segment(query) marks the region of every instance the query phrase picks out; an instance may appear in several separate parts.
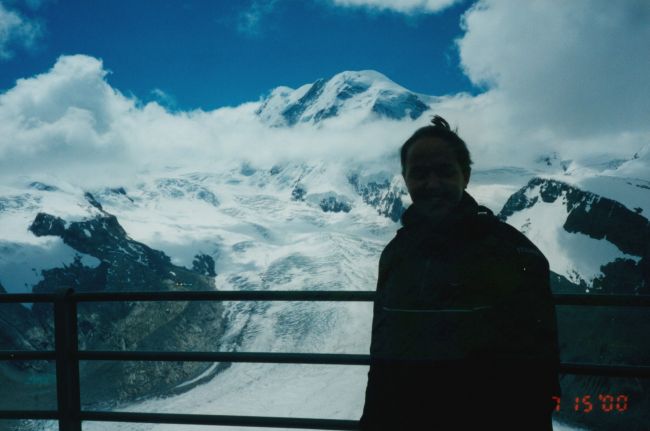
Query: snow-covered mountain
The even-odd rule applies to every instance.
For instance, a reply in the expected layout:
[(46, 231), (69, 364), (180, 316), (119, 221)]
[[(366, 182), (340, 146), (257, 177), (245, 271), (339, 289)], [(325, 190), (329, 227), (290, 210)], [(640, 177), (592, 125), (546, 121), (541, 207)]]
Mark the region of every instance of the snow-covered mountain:
[(370, 118), (378, 118), (401, 119), (405, 118), (416, 119), (428, 110), (433, 97), (413, 93), (395, 83), (380, 73), (373, 71), (362, 71), (354, 72), (346, 71), (327, 79), (320, 79), (313, 83), (304, 85), (297, 89), (286, 87), (279, 87), (272, 91), (262, 102), (256, 113), (266, 123), (273, 126), (292, 126), (299, 123), (316, 124), (331, 118), (345, 118), (349, 120), (358, 121)]
[[(592, 289), (600, 293), (637, 294), (650, 294), (650, 288), (643, 276), (643, 265), (647, 266), (650, 229), (647, 218), (642, 215), (644, 208), (637, 206), (630, 208), (614, 200), (591, 193), (557, 180), (536, 178), (509, 198), (499, 215), (505, 221), (516, 227), (536, 243), (549, 257), (553, 270), (586, 290)], [(629, 187), (627, 201), (635, 201), (633, 195), (646, 196), (645, 190)]]
[[(63, 282), (82, 290), (109, 289), (330, 290), (375, 290), (378, 256), (399, 227), (400, 216), (410, 202), (394, 159), (379, 159), (370, 164), (351, 160), (309, 163), (284, 161), (262, 167), (244, 161), (211, 171), (177, 168), (143, 173), (117, 187), (90, 187), (43, 174), (20, 178), (0, 187), (0, 286), (10, 292), (46, 291)], [(648, 224), (650, 183), (621, 172), (634, 172), (647, 154), (627, 160), (581, 165), (554, 154), (527, 168), (509, 166), (472, 172), (469, 193), (531, 238), (550, 260), (554, 291), (625, 293), (648, 293)], [(299, 303), (271, 302), (224, 302), (222, 308), (135, 308), (108, 311), (110, 319), (98, 317), (99, 310), (89, 310), (80, 320), (86, 347), (101, 346), (119, 349), (156, 348), (163, 335), (170, 335), (167, 349), (368, 354), (372, 308), (370, 303)], [(149, 392), (176, 396), (119, 405), (126, 410), (358, 419), (362, 409), (367, 366), (306, 366), (237, 363), (227, 367), (213, 365), (166, 372), (167, 379)], [(379, 121), (416, 118), (428, 110), (434, 98), (411, 93), (376, 72), (346, 72), (293, 90), (281, 86), (260, 103), (257, 114), (269, 127), (318, 127), (324, 121)], [(634, 363), (650, 362), (650, 351), (638, 345), (638, 335), (650, 327), (640, 316), (626, 334), (609, 333), (620, 316), (601, 315), (578, 323), (559, 309), (560, 320), (566, 327), (566, 361), (593, 361), (593, 353)], [(38, 348), (49, 339), (43, 310), (17, 306), (0, 313), (0, 348)], [(17, 369), (1, 366), (0, 384), (22, 379), (34, 383), (35, 392), (48, 394), (42, 368)], [(589, 324), (590, 335), (607, 334), (603, 342), (620, 350), (602, 353), (597, 342), (577, 343), (570, 338), (577, 335)], [(88, 429), (157, 430), (164, 426), (88, 423)], [(599, 430), (597, 421), (567, 413), (558, 418)], [(110, 387), (101, 377), (116, 380), (117, 371), (94, 373), (96, 387)], [(640, 407), (649, 403), (641, 382), (635, 391)], [(135, 399), (98, 392), (93, 400)], [(594, 380), (569, 380), (577, 390), (585, 390)], [(144, 368), (125, 370), (139, 376), (162, 371)], [(138, 336), (118, 335), (116, 330), (136, 327)], [(23, 388), (17, 402), (28, 403), (32, 394)], [(108, 319), (113, 325), (109, 334), (101, 335)], [(623, 389), (606, 381), (612, 390)], [(36, 409), (48, 402), (42, 397)]]

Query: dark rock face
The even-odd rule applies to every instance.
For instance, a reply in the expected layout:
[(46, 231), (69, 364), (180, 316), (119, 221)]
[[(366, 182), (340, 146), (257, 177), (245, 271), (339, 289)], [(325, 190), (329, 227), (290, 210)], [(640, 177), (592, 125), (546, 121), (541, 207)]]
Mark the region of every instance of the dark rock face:
[[(221, 318), (222, 308), (221, 303), (207, 304), (202, 302), (184, 301), (176, 302), (127, 303), (121, 318), (106, 322), (102, 317), (108, 310), (97, 307), (84, 306), (79, 313), (85, 319), (80, 321), (80, 348), (109, 350), (178, 351), (195, 351), (218, 350), (219, 345), (214, 343), (224, 331), (225, 325)], [(211, 364), (183, 362), (161, 362), (153, 363), (131, 362), (92, 362), (82, 364), (81, 375), (88, 382), (94, 382), (83, 389), (85, 401), (98, 403), (109, 401), (127, 402), (145, 397), (175, 393), (178, 385), (197, 377), (208, 369)], [(176, 290), (187, 290), (190, 283), (176, 282)], [(224, 364), (213, 370), (210, 377), (223, 368)], [(185, 390), (190, 389), (195, 385), (188, 385)]]
[(430, 109), (427, 105), (418, 98), (415, 94), (409, 93), (395, 93), (391, 91), (382, 91), (373, 106), (372, 111), (382, 116), (393, 119), (402, 119), (408, 116), (410, 119), (417, 119), (426, 111)]
[(400, 198), (408, 193), (397, 188), (393, 188), (387, 179), (380, 183), (374, 181), (362, 183), (357, 174), (350, 174), (347, 179), (367, 204), (372, 206), (377, 209), (378, 213), (396, 222), (400, 221), (402, 213), (406, 210)]
[(128, 195), (124, 187), (118, 187), (116, 188), (112, 188), (108, 189), (108, 193), (119, 195), (121, 195), (127, 198), (129, 201), (134, 202), (134, 200), (129, 196)]
[[(2, 396), (0, 396), (0, 409), (13, 410), (35, 409), (40, 410), (56, 410), (56, 391), (55, 368), (53, 361), (0, 361), (0, 384)], [(51, 350), (54, 344), (54, 340), (51, 333), (41, 326), (30, 310), (17, 303), (1, 303), (0, 308), (0, 350)], [(0, 426), (3, 430), (25, 430), (20, 421), (3, 420)], [(0, 296), (7, 293), (0, 284)]]
[(84, 196), (89, 203), (93, 206), (101, 211), (103, 210), (102, 206), (101, 205), (90, 192), (86, 192), (84, 195)]
[[(110, 291), (140, 291), (213, 290), (214, 260), (208, 255), (196, 255), (193, 270), (173, 265), (168, 256), (130, 238), (113, 215), (104, 212), (94, 219), (68, 223), (57, 217), (42, 212), (37, 215), (29, 229), (37, 236), (54, 235), (61, 237), (66, 244), (80, 252), (99, 258), (100, 264), (96, 268), (84, 266), (79, 255), (71, 264), (41, 272), (43, 279), (34, 288), (35, 293), (54, 292), (64, 286), (83, 292)], [(83, 350), (218, 350), (218, 342), (225, 326), (222, 316), (224, 306), (219, 302), (115, 302), (79, 303), (78, 308), (79, 348)], [(159, 363), (83, 361), (80, 370), (85, 404), (90, 405), (131, 401), (146, 396), (164, 395), (177, 390), (178, 385), (194, 378), (206, 371), (212, 364), (187, 362), (183, 363), (163, 362)], [(0, 318), (0, 349), (53, 349), (53, 310), (51, 304), (37, 303), (30, 310), (17, 304), (12, 308), (3, 308)], [(4, 367), (0, 369), (0, 384), (17, 371)], [(27, 384), (23, 393), (40, 390)], [(211, 369), (208, 379), (225, 366)], [(191, 389), (195, 385), (186, 385), (183, 390)], [(52, 373), (52, 363), (46, 367)], [(27, 381), (35, 380), (25, 375)]]
[(565, 277), (554, 272), (550, 270), (550, 286), (553, 293), (573, 293), (586, 290), (587, 288), (586, 284), (582, 285), (578, 285), (572, 282)]
[(307, 192), (303, 185), (298, 184), (292, 189), (291, 199), (295, 201), (304, 201), (305, 196)]
[(215, 263), (214, 259), (210, 256), (205, 254), (199, 254), (194, 257), (193, 263), (193, 270), (198, 273), (204, 275), (211, 277), (216, 277), (215, 267)]
[(40, 182), (36, 181), (29, 184), (30, 187), (41, 191), (55, 191), (59, 189), (57, 187), (42, 183)]
[[(53, 341), (38, 324), (33, 314), (26, 308), (19, 304), (11, 303), (0, 304), (0, 348), (6, 350), (35, 350), (48, 349), (53, 346)], [(20, 367), (28, 367), (34, 364), (33, 362), (22, 363), (17, 361), (16, 365)], [(4, 288), (0, 283), (0, 294), (7, 294)]]
[[(69, 227), (65, 228), (64, 220), (44, 213), (39, 213), (29, 229), (37, 236), (51, 235), (60, 236), (66, 244), (81, 252), (95, 257), (114, 266), (125, 266), (134, 268), (133, 274), (137, 277), (137, 269), (143, 265), (155, 271), (170, 265), (170, 259), (164, 253), (150, 248), (129, 238), (115, 216), (105, 213), (101, 216), (90, 220), (70, 223)], [(114, 281), (121, 286), (125, 286), (124, 282)]]
[(329, 118), (333, 117), (337, 115), (339, 110), (338, 106), (333, 105), (325, 109), (320, 110), (314, 114), (313, 118), (314, 122), (319, 122), (328, 118)]
[(337, 200), (334, 196), (330, 196), (322, 199), (319, 204), (320, 208), (325, 212), (349, 212), (351, 209), (351, 205), (347, 202)]
[(113, 188), (109, 190), (113, 193), (120, 194), (126, 196), (127, 194), (125, 189), (123, 188), (125, 187), (116, 187), (118, 188)]
[(623, 252), (641, 257), (647, 244), (648, 220), (639, 214), (628, 209), (618, 202), (605, 198), (601, 198), (588, 209), (583, 205), (576, 205), (567, 218), (564, 227), (568, 232), (578, 232), (586, 234), (593, 238), (600, 239), (604, 238), (616, 245)]
[(345, 100), (349, 99), (358, 94), (360, 94), (368, 90), (370, 87), (367, 83), (355, 82), (349, 82), (341, 89), (337, 95), (337, 98), (341, 100)]
[[(555, 202), (561, 195), (566, 194), (567, 208), (569, 212), (582, 203), (589, 205), (599, 197), (591, 193), (582, 191), (567, 184), (552, 180), (548, 180), (540, 178), (533, 178), (528, 184), (510, 197), (498, 215), (499, 218), (503, 221), (516, 212), (534, 206), (540, 199), (544, 202), (549, 203)], [(539, 196), (536, 195), (530, 198), (525, 194), (539, 186)]]
[(638, 263), (630, 259), (622, 259), (618, 258), (601, 267), (604, 276), (594, 279), (593, 285), (593, 289), (602, 293), (631, 294), (635, 294), (640, 293), (647, 294), (648, 290), (648, 286), (644, 285), (645, 281), (642, 271), (642, 261)]
[(327, 81), (323, 79), (319, 79), (309, 89), (297, 102), (289, 106), (282, 112), (282, 116), (285, 120), (287, 125), (291, 126), (297, 123), (309, 105), (315, 101), (322, 93), (325, 85)]
[[(583, 234), (595, 239), (605, 239), (613, 244), (624, 253), (640, 257), (639, 263), (629, 259), (618, 259), (605, 265), (601, 269), (603, 275), (595, 279), (592, 286), (587, 287), (598, 290), (602, 293), (650, 293), (650, 282), (643, 273), (649, 259), (648, 246), (650, 239), (650, 222), (640, 214), (627, 208), (618, 202), (576, 188), (568, 184), (553, 180), (534, 178), (524, 187), (509, 198), (498, 216), (501, 220), (505, 220), (514, 213), (535, 206), (539, 200), (548, 203), (552, 203), (561, 198), (567, 209), (567, 218), (562, 227), (568, 232)], [(539, 187), (538, 193), (529, 198), (530, 192)]]
[(64, 234), (65, 230), (65, 223), (63, 219), (44, 213), (38, 213), (34, 221), (28, 230), (32, 231), (37, 236), (42, 236), (49, 235), (60, 236)]
[[(59, 268), (54, 268), (42, 271), (43, 280), (34, 287), (34, 293), (47, 293), (55, 291), (57, 286), (64, 287), (70, 287), (80, 292), (98, 290), (99, 287), (105, 287), (107, 282), (108, 274), (110, 263), (106, 261), (101, 262), (97, 268), (85, 267), (81, 261), (81, 256), (76, 255), (72, 263)], [(40, 309), (43, 305), (35, 305), (36, 309)]]

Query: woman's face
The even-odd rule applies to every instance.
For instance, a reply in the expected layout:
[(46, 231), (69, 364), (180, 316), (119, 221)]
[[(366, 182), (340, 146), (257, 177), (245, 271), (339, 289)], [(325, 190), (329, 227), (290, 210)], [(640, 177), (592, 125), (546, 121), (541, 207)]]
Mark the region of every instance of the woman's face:
[(468, 182), (456, 157), (449, 144), (440, 138), (430, 137), (424, 137), (417, 140), (409, 149), (406, 157), (405, 170), (403, 175), (409, 193), (414, 203), (420, 205), (433, 215), (444, 216), (454, 209), (461, 199)]

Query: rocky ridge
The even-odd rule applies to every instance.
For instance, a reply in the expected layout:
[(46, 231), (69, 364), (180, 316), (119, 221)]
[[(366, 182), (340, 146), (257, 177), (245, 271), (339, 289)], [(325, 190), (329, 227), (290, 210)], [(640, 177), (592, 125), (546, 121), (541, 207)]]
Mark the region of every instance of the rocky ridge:
[[(102, 210), (101, 205), (88, 193), (86, 199), (101, 211), (101, 216), (81, 221), (69, 222), (50, 214), (38, 213), (29, 229), (37, 236), (56, 235), (77, 251), (98, 258), (101, 263), (96, 267), (86, 267), (78, 256), (71, 264), (43, 271), (43, 278), (33, 289), (35, 293), (52, 293), (63, 287), (72, 288), (79, 292), (124, 291), (147, 291), (214, 290), (214, 262), (210, 256), (196, 255), (193, 271), (172, 264), (168, 256), (130, 238), (114, 216)], [(172, 351), (218, 350), (220, 337), (225, 327), (222, 304), (193, 301), (166, 302), (121, 302), (79, 303), (78, 311), (79, 349), (84, 350), (168, 350)], [(84, 404), (91, 405), (112, 402), (129, 402), (144, 396), (162, 395), (174, 392), (178, 386), (209, 371), (193, 385), (183, 386), (184, 391), (212, 376), (225, 366), (214, 367), (206, 363), (82, 361), (80, 367)], [(30, 310), (18, 304), (5, 305), (0, 320), (0, 349), (46, 350), (53, 349), (53, 312), (51, 304), (37, 302)], [(35, 374), (53, 372), (53, 364), (41, 362), (18, 363), (23, 373), (31, 375), (30, 381)], [(5, 365), (0, 371), (0, 380), (15, 379), (16, 372)], [(34, 392), (40, 392), (43, 388), (34, 386)]]

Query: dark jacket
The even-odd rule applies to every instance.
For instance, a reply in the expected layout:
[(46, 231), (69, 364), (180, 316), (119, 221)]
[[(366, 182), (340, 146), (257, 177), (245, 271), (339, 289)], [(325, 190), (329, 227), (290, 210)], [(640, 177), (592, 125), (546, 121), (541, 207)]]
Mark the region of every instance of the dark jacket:
[[(372, 326), (371, 359), (364, 409), (360, 420), (362, 430), (417, 429), (421, 426), (454, 423), (460, 430), (478, 418), (488, 427), (499, 429), (551, 430), (551, 414), (555, 405), (551, 397), (560, 395), (558, 376), (559, 355), (555, 312), (550, 290), (548, 261), (532, 242), (511, 226), (498, 220), (489, 209), (478, 205), (465, 191), (456, 211), (434, 225), (414, 204), (402, 216), (402, 227), (381, 254)], [(530, 418), (526, 424), (521, 424), (520, 415)]]

